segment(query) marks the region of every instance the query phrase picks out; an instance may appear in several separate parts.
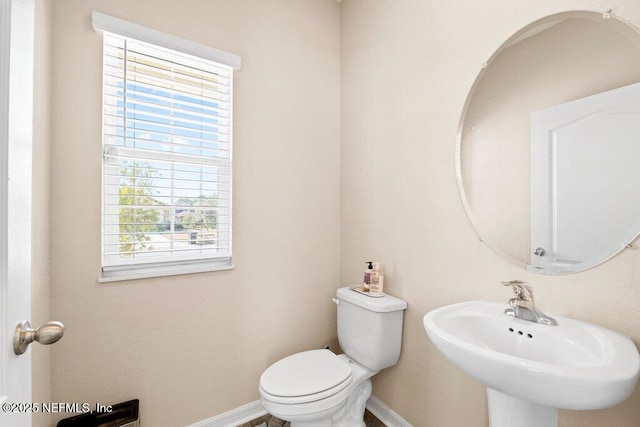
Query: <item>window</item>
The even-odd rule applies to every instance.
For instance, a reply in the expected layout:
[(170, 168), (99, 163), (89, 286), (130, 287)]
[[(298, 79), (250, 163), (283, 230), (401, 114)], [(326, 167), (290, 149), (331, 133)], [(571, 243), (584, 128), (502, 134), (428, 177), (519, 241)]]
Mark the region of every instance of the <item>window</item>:
[(232, 226), (231, 208), (232, 98), (233, 66), (111, 32), (104, 29), (103, 105), (103, 180), (102, 257), (103, 281), (231, 268)]

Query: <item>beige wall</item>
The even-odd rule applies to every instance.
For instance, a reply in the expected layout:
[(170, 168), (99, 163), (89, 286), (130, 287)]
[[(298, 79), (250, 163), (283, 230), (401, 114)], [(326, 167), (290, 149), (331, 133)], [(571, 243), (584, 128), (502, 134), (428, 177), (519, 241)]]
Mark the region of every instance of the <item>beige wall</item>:
[[(51, 51), (51, 3), (47, 0), (37, 0), (35, 9), (34, 92), (33, 145), (32, 244), (32, 308), (31, 323), (36, 327), (50, 320), (50, 238), (49, 208), (50, 204), (50, 129)], [(51, 347), (32, 344), (30, 348), (32, 359), (32, 402), (51, 402)], [(50, 415), (39, 412), (33, 416), (33, 426), (44, 426), (49, 424)]]
[[(57, 402), (91, 402), (114, 403), (133, 398), (141, 398), (141, 415), (144, 425), (156, 427), (183, 425), (205, 419), (258, 399), (257, 385), (260, 374), (270, 364), (290, 353), (323, 346), (335, 338), (335, 309), (331, 298), (339, 281), (339, 137), (340, 103), (339, 6), (331, 0), (99, 0), (55, 0), (53, 4), (53, 46), (51, 180), (51, 316), (66, 323), (66, 337), (52, 348), (52, 399)], [(234, 83), (234, 270), (98, 285), (100, 266), (101, 118), (102, 37), (92, 29), (90, 14), (94, 10), (242, 55), (243, 66)]]
[[(400, 364), (375, 376), (373, 393), (415, 426), (455, 426), (478, 427), (487, 425), (484, 389), (442, 357), (427, 338), (421, 321), (425, 313), (436, 307), (465, 300), (484, 299), (507, 302), (509, 291), (498, 284), (502, 280), (521, 278), (535, 285), (537, 302), (545, 311), (601, 324), (631, 336), (636, 342), (640, 341), (640, 312), (636, 306), (640, 293), (640, 249), (625, 251), (607, 263), (586, 272), (560, 277), (545, 277), (531, 274), (496, 256), (478, 237), (466, 216), (458, 194), (454, 164), (456, 132), (467, 93), (482, 65), (507, 38), (526, 25), (549, 14), (572, 9), (608, 10), (612, 3), (599, 0), (534, 1), (492, 0), (465, 3), (440, 0), (345, 0), (341, 7), (342, 30), (341, 215), (342, 282), (358, 281), (365, 259), (377, 259), (386, 271), (385, 290), (408, 301)], [(640, 391), (636, 391), (628, 401), (612, 409), (590, 412), (561, 411), (559, 423), (562, 427), (634, 427), (640, 422)], [(640, 2), (621, 2), (613, 12), (640, 27)]]

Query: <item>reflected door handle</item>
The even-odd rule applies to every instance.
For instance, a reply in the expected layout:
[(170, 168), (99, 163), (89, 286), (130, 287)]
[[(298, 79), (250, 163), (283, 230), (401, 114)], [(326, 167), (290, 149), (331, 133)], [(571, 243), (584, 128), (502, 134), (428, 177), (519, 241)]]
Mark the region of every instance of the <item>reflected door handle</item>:
[(58, 341), (63, 337), (64, 331), (64, 326), (61, 322), (55, 321), (51, 321), (46, 323), (37, 329), (33, 330), (29, 321), (24, 321), (17, 325), (14, 335), (13, 344), (14, 354), (19, 355), (25, 353), (28, 347), (34, 340), (42, 344), (47, 345), (52, 344)]
[(544, 248), (539, 247), (535, 249), (534, 254), (534, 255), (539, 256), (541, 257), (545, 255), (546, 251), (545, 252)]

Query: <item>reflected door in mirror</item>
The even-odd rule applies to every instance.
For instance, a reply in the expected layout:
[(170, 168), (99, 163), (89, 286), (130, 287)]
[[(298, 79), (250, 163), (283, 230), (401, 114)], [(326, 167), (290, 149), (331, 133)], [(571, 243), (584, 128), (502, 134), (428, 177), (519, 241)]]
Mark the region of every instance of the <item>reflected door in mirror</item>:
[[(593, 266), (617, 252), (636, 237), (640, 228), (640, 169), (637, 165), (640, 155), (640, 82), (531, 113), (531, 252), (531, 268), (549, 273), (557, 273), (579, 271)], [(544, 253), (540, 254), (539, 248), (544, 248)]]

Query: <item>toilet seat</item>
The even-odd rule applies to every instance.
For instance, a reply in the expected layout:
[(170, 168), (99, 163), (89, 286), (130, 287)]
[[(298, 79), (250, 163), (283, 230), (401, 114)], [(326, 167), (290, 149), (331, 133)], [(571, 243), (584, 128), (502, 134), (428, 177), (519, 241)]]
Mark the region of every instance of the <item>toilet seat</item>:
[(273, 364), (261, 375), (259, 388), (261, 395), (270, 402), (285, 404), (301, 404), (326, 399), (337, 394), (348, 387), (352, 381), (352, 371), (349, 365), (329, 350), (324, 349), (301, 352), (287, 357)]

